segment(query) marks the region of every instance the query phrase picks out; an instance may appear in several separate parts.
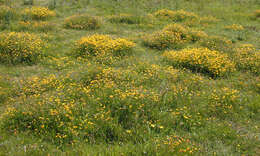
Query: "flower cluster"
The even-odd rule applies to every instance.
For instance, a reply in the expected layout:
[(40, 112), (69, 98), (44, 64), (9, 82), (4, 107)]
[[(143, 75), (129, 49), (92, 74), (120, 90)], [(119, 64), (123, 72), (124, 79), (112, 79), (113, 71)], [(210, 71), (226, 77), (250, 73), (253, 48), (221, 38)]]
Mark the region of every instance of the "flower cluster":
[(53, 88), (54, 88), (59, 85), (60, 81), (58, 81), (55, 75), (50, 75), (48, 76), (43, 78), (36, 76), (31, 77), (25, 80), (20, 80), (19, 89), (17, 90), (20, 92), (16, 94), (23, 96), (21, 95), (27, 96), (32, 95), (39, 96), (40, 94), (45, 92)]
[(224, 117), (225, 115), (226, 117), (229, 112), (234, 112), (231, 110), (238, 109), (239, 107), (239, 103), (240, 93), (238, 90), (226, 87), (224, 87), (218, 90), (214, 89), (209, 98), (209, 102), (210, 100), (207, 110), (208, 108), (209, 113), (215, 116)]
[(199, 16), (194, 13), (190, 12), (187, 12), (183, 10), (174, 11), (170, 10), (163, 9), (161, 10), (160, 10), (154, 13), (155, 16), (159, 18), (172, 20), (173, 21), (180, 22), (190, 20), (198, 20)]
[(169, 136), (162, 138), (156, 138), (154, 141), (156, 145), (156, 151), (161, 151), (162, 149), (166, 149), (170, 150), (168, 152), (172, 155), (180, 155), (178, 154), (185, 155), (192, 155), (199, 151), (199, 149), (198, 145), (196, 145), (190, 140), (186, 138), (175, 135), (169, 135)]
[(108, 18), (109, 21), (113, 23), (119, 23), (134, 24), (139, 24), (144, 22), (145, 20), (145, 18), (139, 16), (135, 16), (130, 14), (121, 14), (117, 15), (113, 15)]
[(247, 70), (251, 71), (252, 72), (257, 74), (260, 73), (260, 51), (257, 51), (254, 47), (253, 45), (249, 44), (244, 44), (237, 48), (235, 53), (234, 56), (236, 63), (238, 69)]
[(230, 30), (239, 31), (244, 30), (244, 27), (242, 25), (236, 24), (231, 24), (233, 25), (226, 26), (225, 29)]
[(28, 8), (24, 9), (23, 14), (28, 17), (33, 19), (34, 20), (45, 20), (49, 18), (57, 16), (56, 15), (56, 13), (55, 12), (48, 9), (49, 8), (41, 7), (31, 7), (33, 8)]
[(163, 54), (163, 55), (168, 62), (175, 66), (179, 66), (187, 68), (192, 70), (195, 71), (207, 74), (213, 77), (223, 76), (226, 74), (235, 70), (235, 66), (234, 63), (229, 60), (227, 55), (219, 52), (210, 50), (206, 48), (195, 48), (191, 49), (184, 49), (180, 51), (168, 51)]
[(122, 56), (127, 54), (135, 45), (136, 44), (132, 42), (122, 38), (113, 39), (113, 38), (107, 35), (91, 35), (93, 36), (89, 36), (81, 38), (80, 40), (76, 42), (76, 52), (77, 52), (79, 56), (84, 56), (89, 55), (96, 56), (100, 57), (109, 55)]
[(24, 62), (29, 63), (35, 62), (37, 59), (42, 53), (42, 52), (44, 45), (43, 41), (37, 36), (33, 34), (25, 33), (21, 33), (11, 32), (9, 33), (4, 33), (0, 35), (0, 58), (1, 62), (16, 63), (20, 63)]
[(207, 34), (205, 32), (201, 31), (190, 30), (178, 24), (169, 24), (162, 30), (154, 33), (150, 35), (145, 36), (144, 40), (143, 41), (145, 45), (149, 47), (158, 49), (173, 48), (179, 48), (183, 46), (184, 44), (189, 42), (192, 41), (194, 42), (199, 40), (204, 37), (207, 37)]
[(82, 15), (74, 15), (65, 19), (64, 25), (66, 28), (77, 29), (81, 29), (88, 30), (97, 29), (101, 27), (101, 22), (99, 18), (92, 16), (84, 14)]

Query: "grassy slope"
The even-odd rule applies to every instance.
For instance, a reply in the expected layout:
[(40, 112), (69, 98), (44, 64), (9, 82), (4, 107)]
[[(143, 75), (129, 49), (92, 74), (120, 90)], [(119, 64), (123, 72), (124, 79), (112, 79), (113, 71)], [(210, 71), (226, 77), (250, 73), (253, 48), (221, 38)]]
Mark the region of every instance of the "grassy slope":
[[(145, 120), (144, 124), (138, 121), (132, 127), (122, 128), (118, 120), (120, 114), (114, 117), (113, 125), (115, 135), (120, 139), (112, 139), (107, 136), (94, 138), (94, 141), (86, 142), (83, 138), (75, 139), (79, 142), (65, 144), (54, 142), (48, 135), (35, 136), (26, 131), (14, 135), (5, 130), (1, 130), (0, 141), (0, 155), (118, 155), (183, 155), (190, 154), (183, 151), (189, 148), (193, 150), (192, 155), (256, 155), (260, 154), (259, 126), (260, 122), (260, 99), (259, 90), (256, 86), (260, 76), (247, 72), (238, 71), (225, 78), (211, 79), (204, 75), (199, 75), (185, 70), (177, 73), (178, 77), (176, 81), (172, 82), (163, 78), (149, 77), (152, 81), (144, 81), (143, 87), (159, 93), (170, 83), (183, 88), (184, 92), (179, 92), (175, 95), (169, 92), (161, 96), (159, 102), (150, 104), (150, 101), (137, 101), (137, 106), (144, 102), (147, 106), (145, 115), (137, 120)], [(148, 68), (152, 63), (163, 67), (167, 65), (160, 57), (162, 52), (144, 47), (140, 41), (143, 34), (150, 33), (160, 29), (170, 22), (166, 21), (153, 21), (147, 24), (140, 25), (114, 24), (107, 21), (107, 16), (120, 13), (128, 13), (136, 15), (145, 15), (164, 8), (174, 10), (184, 9), (202, 16), (213, 16), (221, 20), (207, 27), (197, 24), (195, 28), (202, 30), (211, 35), (225, 36), (235, 42), (234, 46), (241, 43), (249, 43), (254, 45), (256, 49), (260, 49), (260, 30), (259, 21), (248, 18), (254, 10), (260, 9), (260, 3), (256, 0), (231, 0), (227, 1), (221, 0), (212, 1), (208, 0), (130, 0), (80, 0), (79, 4), (58, 1), (55, 11), (59, 14), (49, 22), (55, 23), (55, 30), (46, 33), (36, 32), (49, 42), (50, 47), (46, 50), (47, 57), (35, 65), (20, 65), (12, 66), (0, 64), (0, 84), (10, 99), (6, 98), (0, 101), (1, 114), (6, 110), (7, 106), (26, 107), (30, 110), (30, 105), (34, 103), (34, 99), (30, 97), (26, 99), (20, 98), (16, 93), (20, 91), (16, 86), (23, 85), (19, 80), (25, 80), (33, 76), (42, 77), (55, 74), (57, 78), (63, 80), (68, 74), (72, 82), (66, 82), (68, 87), (70, 83), (81, 83), (81, 79), (86, 79), (83, 74), (88, 75), (89, 67), (96, 68), (83, 61), (79, 61), (70, 55), (73, 50), (74, 42), (88, 34), (108, 34), (129, 39), (135, 41), (137, 45), (132, 56), (127, 57), (120, 61), (116, 61), (110, 66), (115, 69), (125, 69), (135, 65), (139, 68)], [(241, 106), (235, 110), (227, 110), (226, 115), (223, 108), (213, 108), (220, 109), (220, 113), (207, 115), (206, 105), (210, 104), (208, 97), (216, 90), (222, 94), (224, 86), (239, 91), (239, 98), (232, 106)], [(64, 29), (62, 25), (65, 18), (76, 13), (86, 13), (104, 18), (102, 28), (94, 31)], [(241, 32), (224, 30), (224, 27), (233, 24), (242, 24), (246, 30)], [(88, 113), (101, 111), (93, 100), (86, 107)], [(40, 95), (43, 101), (52, 96), (57, 97), (55, 90), (48, 90)], [(102, 102), (113, 111), (113, 104), (118, 102), (108, 100), (108, 95)], [(178, 111), (184, 116), (170, 118), (171, 114)], [(136, 134), (129, 137), (125, 131), (129, 129)], [(163, 125), (162, 130), (146, 123), (152, 122), (157, 126)], [(45, 5), (49, 2), (41, 1), (36, 1), (37, 5)], [(17, 1), (16, 8), (22, 9), (21, 1)], [(142, 73), (133, 79), (136, 81), (143, 78)], [(12, 27), (1, 32), (8, 32), (16, 29)], [(182, 119), (187, 115), (191, 116), (189, 120)], [(142, 67), (142, 62), (146, 62), (148, 66)], [(179, 146), (176, 141), (183, 138)], [(73, 96), (64, 91), (63, 95)], [(168, 136), (174, 136), (170, 142)], [(196, 91), (196, 95), (189, 96)], [(195, 115), (200, 112), (203, 115)], [(32, 86), (24, 86), (29, 88)]]

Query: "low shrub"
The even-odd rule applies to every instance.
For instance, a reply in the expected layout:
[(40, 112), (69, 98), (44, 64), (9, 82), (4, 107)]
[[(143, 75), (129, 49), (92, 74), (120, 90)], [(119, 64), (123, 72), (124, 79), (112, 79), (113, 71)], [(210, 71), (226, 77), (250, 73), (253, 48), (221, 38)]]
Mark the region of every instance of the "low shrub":
[(38, 58), (42, 53), (44, 45), (43, 41), (37, 36), (33, 34), (25, 33), (9, 32), (11, 33), (6, 33), (0, 34), (0, 61), (3, 62), (16, 64), (14, 63), (31, 63), (36, 62)]
[(169, 24), (162, 30), (154, 33), (150, 35), (145, 36), (143, 40), (144, 45), (149, 47), (152, 48), (159, 49), (159, 50), (167, 48), (176, 48), (174, 49), (182, 48), (186, 43), (191, 42), (195, 42), (205, 37), (207, 37), (207, 35), (205, 32), (201, 31), (190, 30), (178, 24)]
[(142, 23), (146, 21), (146, 18), (140, 16), (136, 16), (129, 14), (120, 14), (118, 15), (114, 15), (109, 17), (108, 20), (112, 23), (119, 23), (134, 24), (138, 24)]
[(178, 48), (182, 47), (185, 43), (187, 43), (189, 39), (188, 35), (188, 31), (183, 27), (181, 25), (175, 24), (171, 24), (167, 26), (161, 31), (159, 31), (149, 35), (145, 36), (143, 41), (144, 45), (145, 45), (151, 48), (159, 49), (159, 50), (167, 48)]
[(191, 49), (184, 49), (180, 51), (168, 51), (163, 54), (164, 57), (166, 61), (167, 61), (174, 66), (187, 68), (193, 71), (197, 72), (204, 73), (211, 76), (212, 77), (216, 77), (223, 76), (231, 72), (235, 71), (235, 64), (231, 61), (229, 60), (228, 56), (217, 51), (213, 51), (206, 48), (195, 48)]
[(122, 38), (113, 39), (113, 38), (107, 35), (91, 35), (93, 36), (89, 36), (81, 38), (76, 44), (76, 52), (77, 52), (79, 56), (101, 56), (109, 55), (111, 54), (117, 56), (122, 56), (127, 54), (135, 45), (136, 44), (132, 42)]
[(28, 8), (24, 9), (23, 14), (26, 17), (24, 18), (29, 18), (35, 20), (46, 20), (52, 17), (55, 17), (56, 15), (56, 13), (55, 12), (48, 9), (49, 8), (41, 7), (30, 7), (32, 8)]
[(254, 47), (253, 45), (249, 44), (244, 44), (242, 45), (236, 49), (236, 52), (234, 54), (234, 59), (236, 63), (238, 69), (248, 71), (250, 71), (256, 74), (259, 74), (260, 72), (260, 51), (257, 51)]
[(100, 19), (99, 19), (96, 17), (88, 15), (74, 15), (70, 17), (69, 17), (66, 19), (65, 20), (64, 25), (66, 28), (77, 29), (91, 30), (100, 28), (101, 27), (101, 23)]

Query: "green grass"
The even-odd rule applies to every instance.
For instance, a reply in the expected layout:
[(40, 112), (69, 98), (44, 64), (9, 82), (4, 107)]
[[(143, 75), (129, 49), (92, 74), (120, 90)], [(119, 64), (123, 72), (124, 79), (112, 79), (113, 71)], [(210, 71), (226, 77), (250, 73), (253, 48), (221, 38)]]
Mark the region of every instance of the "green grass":
[[(41, 53), (41, 57), (36, 59), (33, 64), (18, 63), (12, 64), (1, 60), (0, 67), (0, 155), (101, 155), (114, 156), (125, 155), (129, 156), (138, 155), (158, 156), (173, 155), (260, 155), (259, 139), (260, 123), (260, 84), (259, 65), (260, 33), (259, 18), (255, 11), (260, 9), (260, 3), (256, 0), (231, 0), (227, 1), (219, 0), (130, 0), (80, 0), (76, 1), (62, 0), (34, 1), (34, 6), (48, 7), (56, 13), (55, 17), (47, 19), (42, 23), (21, 15), (22, 11), (31, 5), (24, 5), (24, 0), (11, 1), (7, 0), (0, 0), (0, 5), (5, 4), (16, 12), (0, 12), (0, 34), (6, 34), (13, 32), (23, 32), (35, 34), (47, 45)], [(188, 62), (189, 66), (179, 66), (165, 61), (163, 53), (170, 50), (177, 53), (185, 49), (199, 48), (205, 47), (225, 55), (229, 60), (235, 64), (233, 72), (228, 73), (223, 77), (210, 77), (206, 70), (202, 72), (193, 68), (193, 62)], [(136, 44), (129, 53), (121, 56), (109, 55), (105, 52), (128, 52), (117, 45), (122, 41), (108, 43), (104, 42), (101, 46), (83, 48), (82, 52), (87, 49), (95, 49), (100, 55), (88, 57), (74, 56), (78, 52), (76, 43), (83, 37), (90, 36), (95, 34), (111, 36), (115, 40), (121, 37)], [(164, 38), (159, 41), (171, 44), (164, 48), (154, 48), (143, 44), (145, 38), (155, 32), (166, 31), (165, 26), (176, 23), (187, 29), (184, 36), (178, 38), (187, 40), (182, 45), (177, 47)], [(82, 14), (88, 17), (96, 17), (102, 21), (99, 29), (70, 29), (63, 27), (67, 18), (77, 14)], [(195, 20), (179, 20), (175, 21), (156, 17), (155, 12), (162, 9), (166, 9), (175, 11), (182, 10), (198, 15)], [(241, 25), (244, 29), (238, 30), (225, 28), (234, 24)], [(19, 48), (13, 45), (18, 53), (27, 47)], [(87, 26), (89, 20), (81, 19)], [(4, 48), (10, 51), (10, 47), (5, 44)], [(95, 46), (96, 41), (88, 45)], [(207, 62), (212, 60), (203, 57)], [(0, 51), (0, 55), (4, 55), (4, 51)], [(241, 44), (252, 44), (246, 46)]]

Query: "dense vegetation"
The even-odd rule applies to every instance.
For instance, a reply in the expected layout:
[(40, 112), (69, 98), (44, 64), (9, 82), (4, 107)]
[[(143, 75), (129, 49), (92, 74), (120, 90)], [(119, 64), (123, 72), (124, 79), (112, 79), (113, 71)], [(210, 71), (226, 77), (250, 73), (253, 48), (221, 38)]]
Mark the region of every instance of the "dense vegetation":
[(260, 4), (258, 0), (102, 0), (0, 0), (0, 155), (125, 155), (129, 156), (138, 155), (260, 155), (260, 51)]

